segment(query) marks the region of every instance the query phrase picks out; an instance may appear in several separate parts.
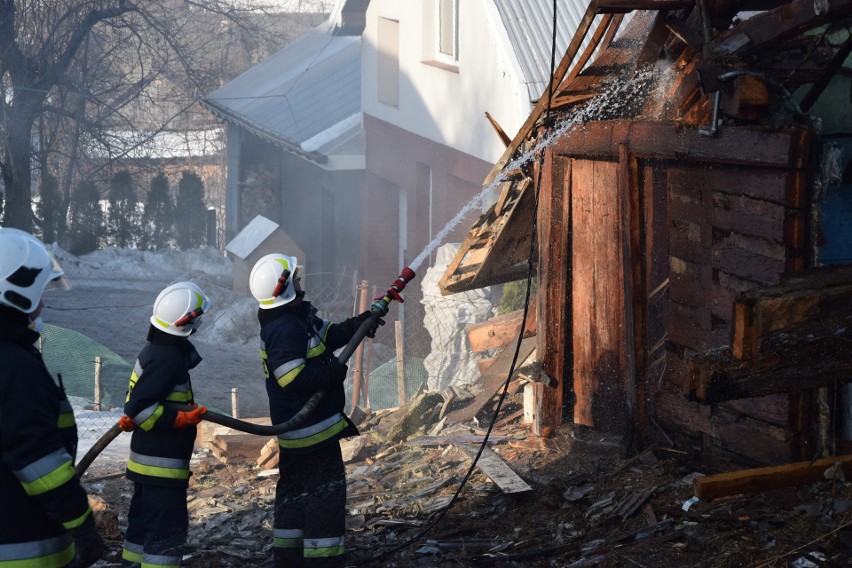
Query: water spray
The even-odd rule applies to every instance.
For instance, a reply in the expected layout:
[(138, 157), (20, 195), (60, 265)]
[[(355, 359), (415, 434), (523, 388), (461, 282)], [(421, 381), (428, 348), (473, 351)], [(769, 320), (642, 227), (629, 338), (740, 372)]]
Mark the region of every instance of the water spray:
[[(370, 316), (363, 322), (337, 358), (341, 364), (345, 364), (378, 320), (389, 312), (389, 307), (392, 301), (404, 303), (401, 293), (407, 285), (417, 274), (409, 267), (404, 267), (399, 276), (383, 294), (374, 299), (370, 311)], [(276, 436), (295, 429), (300, 426), (316, 407), (326, 392), (320, 391), (310, 397), (301, 410), (286, 422), (274, 425), (262, 425), (244, 421), (209, 409), (202, 417), (203, 420), (211, 422), (247, 433), (264, 436)], [(122, 431), (117, 422), (96, 442), (75, 466), (76, 476), (81, 477), (95, 459)], [(179, 411), (188, 411), (194, 409), (191, 406), (168, 402), (163, 405)]]

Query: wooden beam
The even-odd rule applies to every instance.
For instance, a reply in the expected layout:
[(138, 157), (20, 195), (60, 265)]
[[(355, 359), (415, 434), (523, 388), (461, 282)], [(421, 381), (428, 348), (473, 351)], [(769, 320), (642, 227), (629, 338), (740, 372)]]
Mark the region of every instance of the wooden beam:
[[(570, 83), (580, 72), (588, 62), (595, 51), (613, 20), (614, 14), (605, 14), (601, 19), (590, 41), (578, 60), (573, 66), (563, 83)], [(619, 23), (623, 16), (619, 15)]]
[(547, 151), (538, 208), (538, 219), (547, 220), (538, 225), (538, 262), (539, 266), (538, 301), (538, 321), (542, 322), (537, 334), (537, 355), (542, 364), (542, 371), (556, 382), (556, 387), (536, 390), (538, 397), (536, 419), (533, 423), (533, 433), (541, 436), (547, 429), (559, 427), (564, 420), (565, 400), (569, 399), (574, 388), (572, 324), (572, 263), (573, 249), (571, 231), (571, 161)]
[[(726, 53), (743, 53), (774, 44), (820, 25), (838, 20), (852, 14), (852, 0), (833, 0), (825, 4), (812, 2), (814, 0), (795, 0), (749, 18), (740, 24), (720, 34), (717, 50)], [(727, 49), (726, 42), (734, 47)], [(818, 14), (817, 9), (821, 10)]]
[(749, 290), (737, 295), (733, 309), (731, 352), (736, 359), (749, 359), (759, 355), (763, 344), (774, 334), (782, 332), (811, 340), (836, 336), (838, 330), (852, 326), (852, 311), (848, 309), (852, 302), (852, 265), (815, 269), (777, 285)]
[(500, 125), (497, 122), (488, 111), (485, 111), (485, 115), (488, 120), (497, 133), (502, 142), (503, 142), (504, 146), (508, 146), (511, 142), (511, 140)]
[[(467, 332), (472, 353), (477, 353), (505, 346), (517, 339), (523, 318), (523, 308), (509, 313), (496, 316), (484, 322), (468, 325)], [(530, 306), (525, 329), (524, 337), (530, 337), (535, 335), (536, 323), (536, 313), (534, 301)]]
[(715, 163), (788, 168), (799, 167), (804, 150), (813, 139), (813, 133), (809, 131), (795, 131), (773, 132), (764, 129), (735, 126), (726, 126), (718, 131), (715, 138), (702, 136), (695, 127), (685, 127), (682, 123), (674, 121), (656, 121), (640, 122), (624, 120), (585, 122), (583, 127), (572, 129), (552, 145), (553, 151), (565, 156), (618, 160), (618, 143), (626, 143), (634, 155), (652, 155), (656, 158), (683, 161), (708, 162)]
[(701, 353), (688, 361), (688, 378), (682, 389), (686, 396), (704, 404), (713, 404), (725, 401), (759, 397), (774, 394), (790, 394), (831, 384), (836, 380), (852, 382), (852, 340), (847, 336), (795, 342), (794, 346), (772, 352), (768, 348), (755, 360), (736, 360), (727, 348)]
[(743, 494), (757, 493), (769, 490), (804, 485), (826, 480), (826, 473), (833, 467), (841, 468), (847, 479), (852, 475), (852, 455), (847, 455), (820, 459), (812, 462), (801, 462), (777, 466), (751, 469), (700, 477), (694, 480), (694, 494), (701, 500), (708, 501), (721, 497)]
[[(453, 424), (467, 421), (475, 417), (481, 408), (491, 399), (506, 380), (515, 352), (515, 344), (511, 343), (502, 349), (492, 365), (488, 367), (477, 382), (483, 389), (467, 406), (448, 412), (446, 416), (447, 424)], [(535, 337), (523, 339), (516, 366), (515, 372), (532, 353), (537, 345)]]
[(564, 55), (554, 72), (547, 87), (539, 98), (535, 106), (520, 129), (484, 181), (483, 185), (489, 185), (505, 167), (513, 157), (522, 144), (527, 138), (538, 120), (548, 107), (550, 102), (548, 96), (551, 90), (555, 93), (555, 87), (559, 85), (570, 67), (598, 12), (598, 5), (597, 0), (591, 0)]
[(637, 10), (678, 10), (694, 6), (694, 0), (598, 0), (599, 13), (625, 13)]

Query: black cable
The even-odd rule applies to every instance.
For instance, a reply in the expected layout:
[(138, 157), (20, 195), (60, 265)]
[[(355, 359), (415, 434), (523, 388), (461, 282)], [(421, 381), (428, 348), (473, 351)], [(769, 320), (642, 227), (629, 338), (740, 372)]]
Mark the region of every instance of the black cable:
[[(523, 316), (512, 362), (502, 390), (485, 435), (477, 453), (474, 457), (468, 470), (450, 501), (424, 529), (417, 534), (401, 544), (384, 552), (369, 560), (380, 560), (390, 554), (404, 549), (424, 536), (434, 528), (456, 502), (462, 490), (472, 475), (488, 441), (508, 391), (508, 387), (515, 369), (519, 355), (529, 309), (533, 268), (533, 258), (537, 233), (537, 216), (542, 175), (544, 163), (545, 147), (541, 148), (538, 176), (536, 185), (528, 262), (527, 286), (525, 298)], [(548, 91), (548, 102), (545, 114), (545, 123), (547, 123), (551, 113), (551, 104), (554, 87), (553, 81), (554, 77), (556, 44), (557, 20), (557, 0), (553, 0), (553, 26), (550, 68), (550, 81)]]

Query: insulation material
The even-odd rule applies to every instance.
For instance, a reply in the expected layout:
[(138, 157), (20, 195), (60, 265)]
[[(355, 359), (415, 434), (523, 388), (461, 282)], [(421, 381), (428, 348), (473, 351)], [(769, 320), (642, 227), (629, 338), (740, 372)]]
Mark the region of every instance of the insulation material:
[(469, 387), (478, 381), (480, 374), (477, 363), (483, 356), (471, 353), (466, 327), (471, 324), (483, 322), (492, 316), (493, 309), (491, 290), (487, 287), (445, 296), (441, 295), (438, 285), (440, 279), (460, 247), (459, 243), (450, 243), (437, 248), (435, 265), (429, 268), (421, 282), (425, 315), (424, 324), (431, 336), (431, 352), (423, 362), (428, 373), (427, 390), (441, 390), (451, 385)]

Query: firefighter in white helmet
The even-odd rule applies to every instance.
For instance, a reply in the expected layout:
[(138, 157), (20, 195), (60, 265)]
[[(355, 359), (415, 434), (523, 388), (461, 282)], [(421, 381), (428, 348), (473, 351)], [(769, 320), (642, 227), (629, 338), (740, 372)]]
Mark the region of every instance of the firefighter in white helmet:
[[(340, 439), (358, 434), (357, 429), (343, 412), (345, 397), (343, 383), (347, 373), (347, 366), (338, 362), (332, 352), (346, 345), (371, 312), (366, 312), (339, 323), (332, 323), (318, 318), (315, 307), (304, 299), (297, 259), (283, 254), (271, 254), (263, 257), (254, 266), (250, 275), (250, 291), (259, 304), (258, 316), (261, 326), (261, 353), (272, 423), (279, 424), (291, 419), (316, 392), (325, 392), (316, 408), (296, 430), (279, 435), (278, 440), (281, 455), (274, 513), (274, 559), (276, 567), (337, 568), (344, 566), (345, 508), (346, 490), (345, 471), (339, 444)], [(373, 337), (382, 320), (378, 320), (367, 336)]]
[(34, 344), (39, 338), (42, 295), (47, 287), (70, 287), (62, 270), (39, 240), (28, 233), (13, 228), (0, 228), (0, 376), (0, 500), (4, 512), (0, 516), (0, 567), (24, 566), (85, 567), (97, 562), (103, 551), (103, 541), (98, 533), (86, 494), (74, 472), (77, 441), (77, 431), (72, 410), (61, 385), (54, 381)]
[[(199, 364), (201, 358), (188, 338), (199, 328), (203, 316), (210, 308), (210, 301), (198, 286), (191, 282), (178, 282), (161, 291), (154, 304), (146, 343), (139, 354), (130, 378), (124, 410), (119, 426), (126, 431), (133, 431), (126, 475), (134, 484), (122, 557), (122, 566), (179, 566), (188, 532), (187, 488), (190, 475), (189, 465), (198, 426), (207, 407), (195, 405), (189, 371)], [(168, 406), (166, 402), (182, 404), (189, 410), (177, 410)]]

